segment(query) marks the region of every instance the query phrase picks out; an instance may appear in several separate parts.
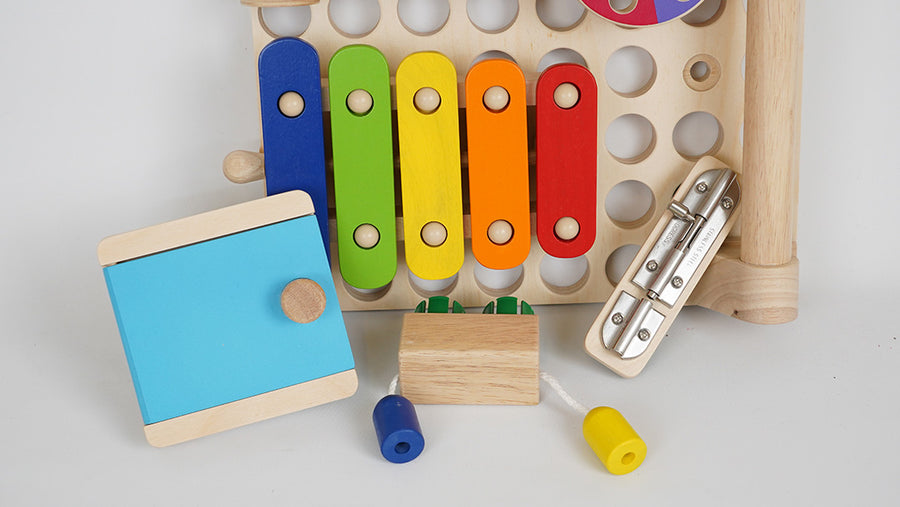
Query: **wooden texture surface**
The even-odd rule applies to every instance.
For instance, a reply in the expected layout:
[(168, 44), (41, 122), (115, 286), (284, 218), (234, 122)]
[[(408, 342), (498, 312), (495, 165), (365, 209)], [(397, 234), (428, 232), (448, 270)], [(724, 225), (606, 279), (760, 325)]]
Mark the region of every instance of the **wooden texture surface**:
[(748, 3), (744, 148), (744, 181), (747, 195), (742, 232), (742, 260), (750, 264), (768, 266), (787, 264), (791, 261), (796, 215), (795, 175), (797, 171), (797, 143), (799, 138), (804, 0), (759, 0)]
[[(710, 152), (738, 173), (742, 172), (743, 149), (741, 139), (743, 121), (742, 98), (745, 92), (742, 68), (745, 46), (746, 13), (740, 1), (726, 0), (712, 19), (696, 27), (680, 20), (642, 29), (624, 29), (590, 13), (569, 29), (551, 29), (541, 22), (533, 1), (520, 0), (518, 15), (510, 28), (498, 33), (486, 33), (469, 22), (464, 2), (451, 2), (449, 18), (442, 28), (428, 37), (409, 32), (397, 16), (397, 0), (380, 0), (381, 18), (371, 33), (350, 38), (333, 28), (324, 3), (311, 6), (311, 24), (301, 37), (314, 45), (325, 62), (338, 49), (349, 44), (371, 44), (385, 54), (391, 74), (395, 74), (401, 60), (414, 51), (435, 50), (447, 56), (455, 65), (461, 104), (466, 102), (464, 76), (476, 57), (489, 50), (503, 51), (513, 58), (526, 75), (526, 103), (533, 112), (539, 61), (551, 51), (566, 47), (581, 56), (598, 83), (597, 134), (597, 234), (593, 247), (585, 254), (590, 268), (583, 282), (561, 290), (545, 283), (539, 271), (546, 254), (533, 238), (521, 281), (506, 291), (535, 304), (605, 301), (614, 287), (605, 272), (612, 253), (624, 245), (641, 245), (676, 189), (698, 157), (678, 154), (673, 143), (675, 125), (690, 112), (704, 111), (714, 116), (722, 128)], [(647, 119), (654, 128), (655, 143), (648, 156), (632, 163), (614, 158), (603, 145), (608, 126), (623, 114), (637, 114)], [(390, 286), (373, 298), (365, 297), (338, 283), (342, 309), (351, 310), (413, 308), (424, 293), (410, 281), (402, 246), (399, 252), (397, 273)], [(654, 63), (649, 82), (632, 92), (618, 93), (607, 84), (607, 68), (619, 48), (638, 47), (648, 51)], [(647, 214), (636, 222), (627, 224), (614, 222), (605, 211), (605, 200), (614, 186), (626, 180), (638, 180), (652, 191), (653, 201)], [(487, 291), (475, 280), (475, 259), (468, 247), (457, 282), (442, 292), (469, 307), (481, 306), (505, 291)], [(702, 286), (729, 291), (735, 270), (710, 270)], [(715, 59), (708, 78), (700, 83), (690, 75), (688, 63), (700, 55)], [(273, 38), (261, 24), (260, 9), (250, 9), (256, 53)], [(795, 208), (789, 215), (763, 217), (764, 228), (783, 223), (795, 231)], [(723, 298), (715, 304), (713, 309), (732, 316), (741, 304), (738, 298)], [(790, 315), (796, 300), (779, 313), (773, 306), (770, 311), (745, 313), (751, 321), (758, 315)], [(765, 285), (753, 285), (756, 307), (768, 304)], [(397, 216), (398, 241), (403, 241), (404, 218)], [(783, 296), (772, 293), (770, 303), (778, 305), (785, 303)], [(462, 144), (463, 172), (468, 162), (465, 139)], [(736, 270), (749, 276), (757, 269), (748, 265)], [(748, 194), (763, 191), (759, 188), (744, 191), (745, 199), (753, 199)], [(326, 85), (329, 73), (323, 64), (321, 76)], [(797, 191), (795, 183), (789, 200), (795, 203)], [(746, 222), (735, 229), (734, 236), (747, 227)], [(799, 91), (799, 74), (791, 85)], [(529, 156), (533, 178), (535, 155)], [(335, 277), (340, 278), (339, 268), (333, 260)], [(764, 278), (769, 271), (759, 268), (759, 275)], [(704, 305), (709, 299), (697, 300)]]
[(329, 376), (197, 412), (145, 426), (145, 436), (150, 444), (157, 447), (163, 447), (294, 412), (351, 396), (357, 391), (358, 379), (354, 369)]
[[(521, 265), (528, 256), (531, 241), (527, 124), (524, 75), (514, 63), (502, 58), (482, 62), (472, 67), (466, 78), (466, 113), (468, 149), (469, 201), (470, 206), (472, 250), (478, 262), (491, 269), (508, 269)], [(483, 96), (493, 86), (501, 86), (508, 93), (508, 103), (499, 111), (493, 111), (486, 106)], [(498, 245), (489, 238), (489, 229), (496, 220), (504, 220), (512, 226), (512, 238)]]
[(404, 316), (399, 355), (399, 375), (402, 394), (415, 404), (462, 404), (527, 405), (539, 403), (539, 332), (537, 315), (435, 314), (409, 313)]
[(98, 245), (98, 257), (100, 265), (104, 267), (136, 258), (154, 254), (240, 232), (250, 229), (307, 215), (314, 213), (312, 202), (306, 192), (294, 191), (267, 198), (243, 203), (229, 207), (106, 238)]
[(307, 279), (296, 279), (287, 284), (281, 294), (281, 307), (285, 315), (294, 322), (304, 324), (314, 321), (324, 312), (326, 305), (326, 297), (324, 291), (315, 281)]
[[(410, 270), (421, 278), (433, 280), (451, 277), (461, 268), (464, 252), (464, 237), (462, 221), (462, 193), (456, 72), (449, 59), (436, 52), (422, 52), (407, 56), (397, 71), (396, 86), (401, 185), (404, 219), (406, 260)], [(440, 101), (436, 110), (430, 113), (421, 113), (414, 103), (414, 97), (422, 88), (431, 88), (437, 91)], [(446, 240), (438, 246), (431, 246), (424, 241), (422, 235), (423, 227), (432, 222), (440, 223), (447, 230)]]

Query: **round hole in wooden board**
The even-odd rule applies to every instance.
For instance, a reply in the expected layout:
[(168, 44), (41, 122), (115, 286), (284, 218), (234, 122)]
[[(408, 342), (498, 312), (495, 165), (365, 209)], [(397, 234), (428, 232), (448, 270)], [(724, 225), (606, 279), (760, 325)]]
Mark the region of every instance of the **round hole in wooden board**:
[(552, 50), (541, 57), (538, 63), (537, 72), (541, 73), (548, 68), (554, 65), (564, 63), (571, 63), (583, 66), (587, 68), (587, 63), (584, 57), (579, 53), (572, 49), (563, 47)]
[(482, 53), (475, 57), (470, 64), (470, 68), (483, 61), (494, 59), (501, 59), (516, 63), (515, 59), (510, 55), (504, 51), (496, 50), (490, 50)]
[(590, 267), (588, 259), (584, 255), (572, 258), (558, 258), (546, 254), (540, 259), (539, 270), (541, 278), (545, 286), (554, 293), (563, 295), (573, 293), (584, 287), (590, 275)]
[(673, 144), (677, 152), (687, 160), (695, 161), (704, 156), (716, 153), (723, 143), (723, 128), (717, 118), (708, 112), (700, 111), (695, 111), (684, 116), (678, 121), (673, 130)]
[(497, 270), (486, 267), (476, 262), (473, 269), (474, 277), (479, 288), (486, 294), (493, 297), (499, 297), (508, 295), (512, 293), (520, 287), (524, 278), (524, 266), (520, 265), (513, 268)]
[(437, 280), (431, 280), (420, 278), (409, 270), (408, 279), (410, 287), (415, 293), (424, 298), (435, 296), (441, 296), (448, 295), (457, 285), (459, 277), (457, 273), (448, 278)]
[(311, 18), (311, 11), (308, 5), (300, 6), (278, 7), (259, 7), (258, 16), (261, 25), (264, 31), (274, 38), (285, 37), (298, 37), (305, 33), (309, 26)]
[(472, 24), (482, 31), (491, 34), (503, 32), (512, 26), (518, 15), (519, 6), (517, 0), (467, 0), (466, 5), (466, 9), (467, 15)]
[(705, 0), (693, 10), (681, 18), (686, 24), (697, 27), (704, 27), (710, 25), (719, 19), (726, 7), (727, 0)]
[(607, 259), (605, 267), (605, 272), (608, 279), (613, 286), (617, 285), (641, 248), (640, 245), (632, 244), (626, 244), (613, 251)]
[(626, 46), (617, 50), (610, 55), (604, 71), (604, 75), (608, 86), (619, 95), (628, 98), (640, 96), (650, 89), (655, 81), (657, 73), (656, 64), (651, 54), (643, 48), (636, 46)]
[(537, 0), (535, 5), (537, 16), (544, 25), (552, 30), (559, 31), (567, 31), (576, 27), (585, 17), (587, 10), (579, 0)]
[(622, 228), (636, 228), (646, 223), (651, 217), (654, 211), (655, 199), (653, 192), (645, 183), (635, 180), (626, 180), (617, 184), (610, 190), (605, 199), (604, 205), (607, 215), (614, 224)]
[(372, 32), (379, 23), (381, 15), (379, 4), (377, 0), (328, 0), (328, 16), (334, 29), (346, 37), (355, 38), (362, 37)]
[(649, 120), (639, 114), (625, 114), (613, 120), (606, 130), (605, 141), (606, 148), (612, 157), (625, 164), (635, 164), (647, 158), (652, 152), (656, 143), (656, 137), (655, 130)]
[(352, 286), (342, 279), (344, 288), (350, 296), (357, 300), (365, 302), (374, 302), (384, 297), (391, 289), (393, 282), (391, 282), (384, 286), (372, 289), (364, 289)]
[(438, 32), (445, 26), (450, 14), (450, 5), (448, 0), (399, 0), (397, 6), (397, 15), (402, 25), (413, 34), (424, 36), (432, 35)]
[(698, 54), (688, 60), (683, 70), (683, 78), (686, 84), (692, 89), (700, 92), (707, 91), (715, 87), (721, 77), (721, 67), (717, 59), (710, 55), (706, 54)]

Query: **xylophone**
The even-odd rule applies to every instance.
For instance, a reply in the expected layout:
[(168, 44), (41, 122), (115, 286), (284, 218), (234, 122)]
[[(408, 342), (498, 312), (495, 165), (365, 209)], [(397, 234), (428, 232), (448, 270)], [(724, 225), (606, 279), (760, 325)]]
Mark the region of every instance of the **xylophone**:
[[(342, 310), (409, 309), (425, 297), (445, 295), (471, 308), (510, 294), (534, 304), (604, 302), (693, 166), (710, 154), (743, 178), (743, 214), (688, 301), (754, 323), (780, 323), (796, 317), (798, 264), (794, 255), (796, 231), (796, 105), (799, 98), (799, 40), (763, 36), (775, 21), (790, 29), (801, 19), (794, 7), (764, 1), (750, 8), (760, 30), (747, 32), (748, 15), (738, 0), (627, 2), (592, 0), (584, 3), (615, 24), (571, 0), (471, 0), (467, 2), (383, 0), (242, 0), (251, 9), (254, 46), (258, 58), (263, 147), (259, 152), (237, 151), (225, 157), (224, 172), (232, 182), (266, 179), (267, 191), (278, 192), (283, 165), (305, 174), (303, 181), (288, 181), (312, 194), (324, 234)], [(301, 18), (300, 25), (286, 31), (274, 23), (276, 9), (290, 9)], [(777, 54), (787, 58), (786, 71), (769, 71), (766, 62)], [(745, 39), (753, 45), (747, 61), (747, 97), (744, 76)], [(487, 21), (477, 15), (492, 6), (501, 8)], [(350, 22), (343, 17), (349, 10), (357, 14)]]

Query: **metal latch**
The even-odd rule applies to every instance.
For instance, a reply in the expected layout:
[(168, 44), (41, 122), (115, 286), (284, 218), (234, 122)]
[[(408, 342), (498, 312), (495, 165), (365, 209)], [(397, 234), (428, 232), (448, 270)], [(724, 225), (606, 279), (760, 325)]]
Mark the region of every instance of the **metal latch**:
[[(735, 172), (728, 168), (704, 170), (690, 183), (691, 187), (680, 200), (673, 200), (655, 230), (638, 254), (601, 313), (591, 332), (599, 334), (602, 347), (622, 359), (633, 359), (642, 355), (666, 331), (687, 297), (686, 292), (693, 289), (733, 223), (731, 219), (740, 202), (740, 188)], [(586, 343), (589, 353), (611, 366), (591, 350), (591, 342), (597, 338), (589, 334)]]

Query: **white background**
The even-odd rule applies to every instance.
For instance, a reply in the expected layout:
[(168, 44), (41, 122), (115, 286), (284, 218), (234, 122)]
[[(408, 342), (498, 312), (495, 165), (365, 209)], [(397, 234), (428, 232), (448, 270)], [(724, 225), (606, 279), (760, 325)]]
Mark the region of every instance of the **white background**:
[(95, 249), (104, 236), (263, 196), (262, 184), (234, 185), (219, 170), (225, 153), (258, 145), (258, 125), (248, 9), (235, 1), (81, 2), (5, 2), (0, 19), (0, 145), (3, 151), (0, 320), (0, 505), (282, 504), (305, 505), (712, 504), (895, 505), (900, 471), (900, 310), (898, 252), (900, 168), (895, 149), (900, 138), (899, 3), (889, 0), (863, 2), (807, 1), (800, 216), (801, 299), (799, 320), (786, 325), (761, 328), (694, 307), (683, 313), (643, 374), (629, 381), (616, 377), (582, 353), (582, 338), (601, 305), (541, 307), (542, 367), (554, 373), (584, 404), (616, 406), (649, 444), (649, 457), (635, 473), (620, 477), (608, 474), (580, 437), (580, 418), (547, 390), (536, 407), (419, 406), (427, 449), (414, 463), (392, 466), (378, 454), (370, 413), (395, 372), (400, 311), (346, 315), (361, 382), (358, 394), (350, 399), (162, 450), (148, 446)]

